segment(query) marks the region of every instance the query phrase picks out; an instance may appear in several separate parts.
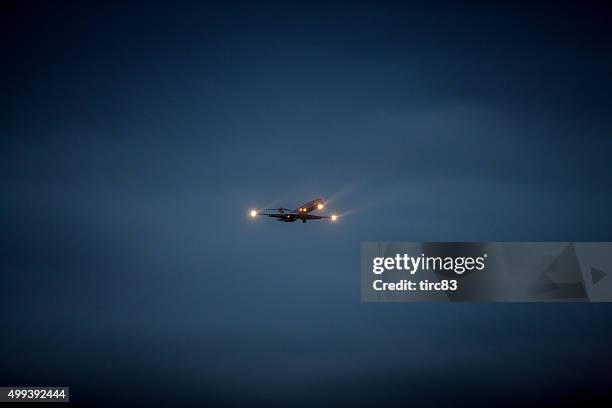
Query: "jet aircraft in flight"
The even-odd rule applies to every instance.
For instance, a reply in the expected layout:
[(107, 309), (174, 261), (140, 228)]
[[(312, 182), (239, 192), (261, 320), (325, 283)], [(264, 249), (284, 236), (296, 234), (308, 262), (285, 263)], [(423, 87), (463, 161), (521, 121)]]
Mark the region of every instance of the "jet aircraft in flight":
[(301, 221), (305, 223), (309, 220), (329, 219), (332, 221), (336, 221), (338, 217), (337, 215), (333, 214), (329, 216), (312, 214), (312, 212), (323, 209), (325, 205), (323, 198), (317, 198), (293, 210), (282, 207), (274, 209), (264, 209), (259, 211), (255, 210), (250, 210), (250, 216), (254, 218), (258, 216), (266, 216), (274, 218), (282, 222), (290, 222)]

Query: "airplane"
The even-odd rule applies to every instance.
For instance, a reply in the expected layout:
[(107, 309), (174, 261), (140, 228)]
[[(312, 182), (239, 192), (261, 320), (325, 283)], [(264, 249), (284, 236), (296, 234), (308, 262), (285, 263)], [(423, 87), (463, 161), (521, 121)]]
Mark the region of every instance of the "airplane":
[(250, 216), (254, 218), (260, 215), (275, 218), (279, 221), (284, 222), (294, 222), (300, 220), (305, 224), (308, 220), (331, 219), (331, 221), (337, 221), (338, 216), (334, 214), (330, 216), (310, 214), (316, 210), (322, 210), (325, 204), (323, 198), (317, 198), (293, 210), (282, 207), (275, 209), (265, 209), (260, 212), (256, 210), (250, 210)]

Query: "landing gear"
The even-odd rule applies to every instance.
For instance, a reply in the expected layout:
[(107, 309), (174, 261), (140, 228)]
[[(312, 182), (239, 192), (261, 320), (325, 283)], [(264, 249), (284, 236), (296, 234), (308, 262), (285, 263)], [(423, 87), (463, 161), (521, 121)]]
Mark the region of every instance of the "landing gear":
[(304, 219), (301, 221), (304, 223), (306, 223), (306, 220)]

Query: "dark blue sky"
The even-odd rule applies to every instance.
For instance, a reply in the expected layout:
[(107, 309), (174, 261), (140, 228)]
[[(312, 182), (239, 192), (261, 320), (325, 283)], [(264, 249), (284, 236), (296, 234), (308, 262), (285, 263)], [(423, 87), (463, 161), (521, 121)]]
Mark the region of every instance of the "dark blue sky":
[[(127, 401), (155, 392), (147, 401), (178, 399), (183, 404), (275, 404), (428, 402), (434, 404), (471, 398), (476, 405), (502, 393), (508, 401), (594, 398), (609, 389), (611, 307), (605, 304), (360, 304), (359, 242), (371, 240), (458, 241), (612, 241), (610, 158), (612, 154), (612, 12), (600, 2), (563, 2), (531, 4), (367, 2), (323, 3), (151, 3), (51, 4), (25, 1), (0, 6), (0, 82), (1, 272), (0, 384), (71, 384), (74, 401)], [(294, 207), (317, 196), (331, 198), (330, 208), (344, 215), (339, 223), (284, 224), (246, 219), (248, 208), (278, 205)]]

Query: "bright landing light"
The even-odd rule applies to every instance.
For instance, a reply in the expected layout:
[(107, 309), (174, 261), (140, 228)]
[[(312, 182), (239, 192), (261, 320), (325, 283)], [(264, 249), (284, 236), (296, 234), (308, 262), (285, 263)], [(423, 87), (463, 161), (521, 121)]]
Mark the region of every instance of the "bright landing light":
[(336, 221), (337, 219), (337, 215), (332, 215), (331, 218), (332, 221)]
[(250, 211), (250, 216), (252, 217), (256, 217), (257, 213), (257, 211), (253, 210)]
[(324, 208), (324, 205), (321, 203), (317, 205), (317, 208), (320, 210)]

